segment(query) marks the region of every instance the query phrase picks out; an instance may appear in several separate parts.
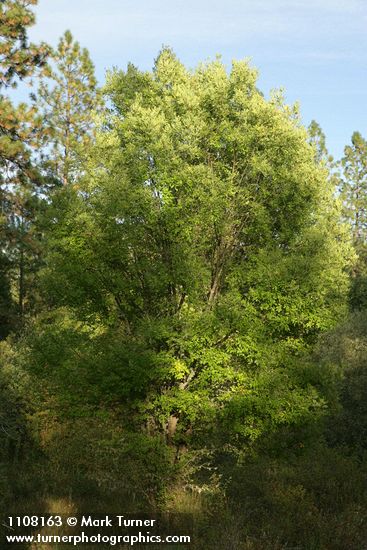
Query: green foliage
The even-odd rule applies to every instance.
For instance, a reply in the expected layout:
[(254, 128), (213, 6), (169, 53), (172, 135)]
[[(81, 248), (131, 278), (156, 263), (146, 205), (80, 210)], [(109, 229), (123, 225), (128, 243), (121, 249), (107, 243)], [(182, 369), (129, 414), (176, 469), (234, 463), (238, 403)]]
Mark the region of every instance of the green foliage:
[(8, 277), (9, 267), (9, 262), (5, 255), (1, 253), (0, 258), (0, 339), (3, 339), (9, 333), (14, 322), (15, 311), (11, 296), (10, 282)]
[[(36, 254), (36, 246), (34, 236), (29, 230), (30, 222), (34, 215), (35, 205), (35, 188), (40, 179), (32, 161), (32, 151), (39, 143), (40, 118), (36, 116), (35, 110), (24, 104), (15, 107), (7, 96), (0, 94), (0, 274), (2, 285), (0, 305), (0, 316), (2, 323), (0, 331), (2, 338), (11, 330), (19, 327), (19, 322), (29, 304), (29, 292), (28, 265), (33, 265)], [(39, 46), (28, 43), (27, 30), (34, 22), (34, 15), (30, 8), (37, 1), (5, 0), (0, 3), (0, 89), (16, 85), (18, 79), (23, 79), (32, 75), (40, 68), (44, 66), (49, 49), (44, 43)]]
[(359, 132), (354, 132), (352, 136), (352, 144), (345, 147), (344, 156), (341, 161), (341, 165), (343, 169), (343, 176), (340, 182), (340, 193), (343, 203), (343, 213), (344, 217), (349, 223), (354, 246), (358, 256), (358, 260), (353, 267), (351, 274), (350, 305), (352, 310), (358, 310), (365, 309), (367, 304), (366, 299), (367, 294), (366, 289), (367, 271), (366, 224), (367, 160), (367, 142)]
[(70, 31), (66, 31), (60, 40), (56, 50), (51, 53), (52, 65), (45, 74), (39, 85), (38, 95), (34, 99), (38, 108), (42, 113), (46, 130), (48, 135), (45, 146), (45, 158), (43, 162), (43, 166), (49, 178), (61, 182), (65, 185), (74, 181), (82, 169), (80, 158), (91, 139), (93, 132), (93, 120), (92, 111), (97, 109), (100, 99), (97, 89), (97, 83), (94, 73), (94, 66), (91, 60), (87, 49), (82, 49), (78, 42), (74, 40)]
[(6, 342), (0, 342), (0, 349), (0, 446), (1, 451), (0, 460), (7, 458), (7, 455), (18, 454), (21, 447), (25, 442), (27, 429), (26, 412), (29, 407), (29, 402), (25, 399), (24, 390), (28, 380), (27, 374), (15, 368), (13, 359), (14, 353)]
[(319, 124), (313, 119), (308, 127), (309, 141), (313, 145), (315, 149), (316, 157), (317, 162), (324, 162), (327, 166), (331, 167), (333, 164), (333, 157), (330, 155), (326, 146), (326, 137)]
[[(81, 343), (72, 361), (61, 352), (57, 360), (62, 372), (73, 371), (92, 384), (115, 402), (134, 402), (143, 419), (176, 443), (222, 422), (229, 434), (241, 434), (242, 440), (250, 442), (279, 424), (294, 423), (325, 405), (315, 389), (294, 377), (290, 364), (297, 362), (319, 334), (333, 325), (343, 312), (347, 278), (343, 271), (351, 256), (344, 230), (338, 223), (338, 207), (324, 169), (315, 164), (313, 151), (293, 109), (273, 100), (267, 102), (256, 87), (256, 72), (244, 62), (235, 62), (229, 75), (219, 60), (199, 67), (195, 72), (188, 72), (169, 49), (161, 51), (152, 73), (141, 73), (130, 65), (126, 73), (110, 73), (106, 91), (113, 102), (113, 110), (105, 113), (95, 146), (90, 150), (84, 177), (74, 186), (59, 192), (53, 199), (58, 222), (49, 226), (47, 267), (42, 275), (50, 302), (68, 309), (80, 325)], [(47, 330), (42, 337), (46, 350), (39, 345), (37, 353), (47, 353)], [(99, 337), (92, 336), (96, 326)]]
[[(21, 494), (29, 490), (34, 495), (41, 490), (41, 484), (35, 481), (35, 467), (31, 465), (32, 461), (39, 468), (41, 464), (39, 455), (36, 451), (32, 436), (32, 424), (30, 420), (30, 414), (36, 403), (29, 376), (22, 367), (18, 354), (8, 342), (2, 341), (0, 345), (0, 514), (4, 517), (9, 510), (9, 504), (17, 502)], [(37, 499), (33, 498), (33, 506)], [(29, 470), (33, 470), (31, 476)]]
[(367, 341), (366, 320), (366, 312), (355, 312), (348, 320), (341, 324), (325, 338), (320, 347), (318, 361), (326, 362), (334, 366), (338, 374), (337, 381), (338, 400), (333, 412), (328, 421), (328, 437), (331, 444), (348, 447), (350, 452), (363, 452), (366, 447), (367, 423), (366, 397), (367, 393), (366, 360)]
[(320, 445), (297, 454), (290, 454), (287, 458), (273, 459), (265, 456), (253, 460), (249, 460), (233, 471), (227, 491), (232, 505), (232, 511), (229, 522), (240, 540), (246, 540), (249, 546), (237, 546), (237, 548), (255, 548), (260, 549), (275, 548), (284, 549), (289, 547), (303, 549), (325, 550), (329, 549), (342, 550), (349, 548), (356, 550), (363, 547), (367, 527), (365, 514), (366, 498), (366, 468), (357, 459), (346, 457), (336, 451)]
[(345, 147), (344, 156), (341, 162), (344, 172), (344, 176), (340, 185), (341, 196), (344, 202), (344, 217), (351, 223), (354, 242), (357, 244), (365, 242), (366, 234), (366, 225), (367, 221), (366, 214), (367, 172), (367, 142), (359, 132), (354, 132), (352, 136), (352, 144)]
[[(287, 106), (278, 91), (267, 101), (256, 85), (257, 73), (247, 62), (234, 62), (229, 72), (218, 58), (189, 72), (168, 48), (162, 49), (151, 72), (142, 72), (130, 64), (126, 70), (108, 73), (104, 111), (89, 55), (67, 30), (41, 79), (36, 103), (47, 131), (40, 136), (40, 114), (24, 105), (15, 109), (7, 98), (1, 96), (0, 133), (1, 232), (0, 239), (0, 337), (5, 337), (16, 325), (16, 312), (27, 321), (26, 330), (0, 345), (0, 467), (1, 509), (46, 509), (65, 506), (90, 514), (92, 505), (100, 511), (143, 510), (197, 511), (194, 549), (346, 549), (361, 549), (366, 540), (365, 441), (367, 432), (366, 325), (364, 312), (344, 320), (349, 283), (348, 273), (352, 273), (351, 303), (362, 310), (366, 300), (364, 195), (366, 143), (357, 132), (345, 152), (341, 201), (335, 198), (336, 177), (321, 128), (313, 120), (307, 132), (300, 123), (297, 106)], [(0, 76), (6, 86), (33, 73), (44, 61), (45, 49), (27, 45), (25, 29), (34, 21), (27, 2), (4, 0), (0, 8)], [(356, 266), (348, 232), (340, 217), (352, 223), (354, 244), (360, 257)], [(31, 153), (43, 146), (39, 165), (43, 178), (33, 166)], [(34, 302), (43, 303), (35, 314)], [(47, 194), (40, 198), (37, 185)]]
[(38, 0), (2, 0), (0, 7), (0, 88), (3, 86), (15, 85), (18, 78), (24, 78), (32, 74), (37, 67), (44, 65), (48, 52), (48, 46), (43, 43), (39, 46), (28, 43), (27, 28), (33, 25), (35, 21), (34, 15), (29, 6), (36, 5)]

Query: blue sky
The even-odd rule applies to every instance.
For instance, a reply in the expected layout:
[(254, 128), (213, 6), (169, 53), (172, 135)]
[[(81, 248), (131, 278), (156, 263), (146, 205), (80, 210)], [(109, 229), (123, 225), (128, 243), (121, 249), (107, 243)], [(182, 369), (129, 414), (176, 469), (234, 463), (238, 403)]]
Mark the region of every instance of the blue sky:
[(32, 40), (45, 40), (55, 46), (63, 31), (69, 28), (81, 44), (89, 49), (94, 62), (99, 80), (103, 81), (105, 70), (113, 66), (124, 68), (129, 60), (143, 69), (149, 69), (162, 45), (169, 45), (187, 66), (194, 67), (200, 60), (214, 58), (218, 52), (229, 66), (232, 59), (249, 57), (260, 72), (259, 86), (267, 94), (271, 88), (285, 87), (287, 102), (300, 101), (303, 120), (307, 124), (314, 117), (325, 130), (330, 151), (339, 159), (353, 131), (358, 130), (367, 138), (367, 0), (143, 0), (40, 0), (36, 9), (37, 23), (30, 33)]

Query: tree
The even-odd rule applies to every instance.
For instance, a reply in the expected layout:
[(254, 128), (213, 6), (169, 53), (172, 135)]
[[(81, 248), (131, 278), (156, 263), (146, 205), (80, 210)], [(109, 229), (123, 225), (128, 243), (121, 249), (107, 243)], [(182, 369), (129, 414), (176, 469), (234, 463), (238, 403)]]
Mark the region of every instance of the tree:
[(28, 277), (36, 267), (39, 246), (37, 232), (33, 223), (40, 206), (40, 202), (38, 190), (42, 183), (42, 178), (32, 158), (32, 153), (40, 143), (40, 126), (41, 122), (34, 109), (22, 104), (15, 109), (8, 98), (2, 98), (1, 103), (3, 108), (2, 117), (2, 128), (3, 132), (0, 147), (2, 156), (0, 177), (1, 189), (1, 225), (0, 240), (4, 267), (2, 275), (7, 282), (5, 286), (9, 291), (4, 317), (8, 318), (7, 327), (15, 326), (17, 319), (21, 321), (24, 314), (30, 303), (26, 304), (26, 294), (30, 296), (31, 281)]
[[(36, 69), (45, 65), (48, 52), (48, 47), (44, 44), (37, 46), (28, 43), (27, 36), (27, 28), (34, 23), (34, 15), (28, 6), (37, 4), (37, 0), (3, 0), (0, 5), (0, 90), (9, 87), (15, 87), (18, 79), (23, 79), (32, 75)], [(12, 173), (18, 169), (24, 171), (30, 168), (30, 152), (24, 145), (31, 143), (34, 136), (34, 109), (29, 109), (22, 103), (18, 109), (14, 108), (9, 98), (1, 94), (0, 99), (0, 151), (1, 183), (3, 184), (7, 176), (11, 177)]]
[(331, 168), (333, 161), (333, 157), (329, 153), (326, 144), (326, 138), (324, 133), (322, 129), (318, 123), (313, 119), (308, 127), (309, 141), (315, 148), (317, 162), (323, 161)]
[(33, 74), (35, 68), (44, 65), (49, 49), (46, 44), (36, 45), (28, 42), (27, 33), (27, 29), (34, 24), (35, 20), (34, 15), (29, 6), (38, 4), (38, 0), (2, 0), (0, 6), (0, 87), (5, 86), (16, 86), (16, 79), (22, 79)]
[(341, 161), (341, 166), (343, 170), (343, 176), (340, 181), (340, 195), (343, 202), (343, 216), (350, 226), (353, 243), (358, 255), (358, 260), (354, 266), (352, 272), (352, 282), (350, 296), (350, 302), (352, 309), (359, 309), (367, 307), (367, 142), (359, 132), (354, 132), (352, 136), (352, 144), (345, 147), (344, 152), (344, 156)]
[[(18, 306), (18, 313), (22, 315), (23, 305), (23, 261), (24, 219), (21, 223), (21, 210), (30, 210), (26, 204), (38, 177), (31, 159), (32, 148), (38, 141), (39, 120), (35, 115), (35, 110), (22, 104), (15, 108), (9, 97), (3, 94), (5, 89), (17, 86), (17, 80), (32, 76), (39, 67), (44, 67), (49, 49), (44, 43), (38, 46), (28, 43), (27, 28), (34, 23), (34, 15), (29, 6), (37, 4), (37, 0), (3, 0), (0, 4), (0, 198), (1, 210), (0, 245), (1, 255), (0, 262), (2, 285), (1, 307), (5, 309), (0, 312), (3, 325), (2, 337), (8, 332), (15, 316), (11, 294), (12, 280), (14, 275), (17, 282)], [(20, 235), (18, 228), (23, 227)], [(22, 196), (25, 201), (22, 207)]]
[(352, 144), (345, 147), (344, 152), (344, 156), (341, 162), (344, 174), (343, 178), (340, 185), (340, 190), (344, 205), (344, 215), (346, 219), (350, 224), (352, 228), (352, 233), (354, 242), (357, 246), (366, 244), (367, 238), (367, 142), (359, 132), (354, 132), (352, 136)]
[[(148, 430), (160, 430), (177, 446), (191, 438), (205, 437), (209, 429), (212, 442), (249, 443), (280, 425), (304, 422), (325, 406), (322, 398), (309, 380), (301, 358), (318, 334), (334, 324), (343, 311), (348, 278), (343, 271), (351, 254), (340, 224), (333, 188), (324, 169), (314, 162), (314, 151), (292, 107), (266, 100), (256, 87), (256, 72), (244, 62), (235, 62), (229, 75), (219, 59), (190, 73), (167, 48), (158, 57), (153, 72), (142, 73), (130, 65), (126, 73), (115, 70), (109, 77), (107, 93), (114, 106), (103, 122), (83, 178), (58, 194), (60, 216), (50, 232), (44, 284), (50, 300), (64, 309), (56, 310), (52, 325), (48, 313), (41, 340), (33, 339), (37, 370), (47, 363), (52, 383), (66, 383), (68, 395), (78, 393), (78, 398), (127, 403), (144, 415)], [(78, 388), (66, 382), (78, 375)], [(60, 353), (49, 356), (56, 345)]]
[(60, 40), (57, 49), (52, 54), (54, 68), (50, 70), (45, 78), (41, 80), (38, 93), (37, 104), (43, 115), (45, 124), (49, 133), (49, 139), (45, 147), (49, 150), (45, 165), (50, 175), (65, 185), (74, 181), (80, 169), (80, 155), (87, 146), (93, 131), (93, 124), (92, 111), (97, 109), (99, 102), (99, 94), (97, 88), (97, 83), (94, 73), (94, 67), (87, 49), (81, 49), (79, 43), (73, 40), (71, 32), (67, 30)]

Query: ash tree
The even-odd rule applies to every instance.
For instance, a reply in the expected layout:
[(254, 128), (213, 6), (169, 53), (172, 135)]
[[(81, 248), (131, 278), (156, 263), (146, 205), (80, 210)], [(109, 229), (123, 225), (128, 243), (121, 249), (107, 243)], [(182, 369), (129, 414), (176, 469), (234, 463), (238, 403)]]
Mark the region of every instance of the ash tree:
[[(204, 439), (211, 445), (250, 443), (283, 425), (299, 425), (321, 413), (326, 403), (318, 388), (317, 375), (310, 374), (302, 357), (322, 331), (329, 329), (343, 313), (347, 281), (345, 270), (351, 255), (345, 232), (339, 221), (340, 211), (327, 170), (316, 162), (314, 150), (295, 110), (276, 99), (267, 101), (256, 86), (257, 72), (245, 62), (234, 62), (229, 73), (219, 59), (189, 72), (169, 49), (162, 50), (151, 72), (142, 72), (130, 64), (127, 70), (110, 72), (105, 92), (113, 108), (106, 112), (81, 180), (65, 189), (62, 215), (48, 235), (47, 265), (42, 282), (55, 311), (40, 320), (42, 337), (32, 341), (35, 369), (46, 363), (53, 381), (67, 386), (68, 395), (132, 408), (140, 425), (144, 420), (147, 432), (164, 434), (168, 442), (178, 445)], [(60, 350), (55, 360), (54, 347)]]

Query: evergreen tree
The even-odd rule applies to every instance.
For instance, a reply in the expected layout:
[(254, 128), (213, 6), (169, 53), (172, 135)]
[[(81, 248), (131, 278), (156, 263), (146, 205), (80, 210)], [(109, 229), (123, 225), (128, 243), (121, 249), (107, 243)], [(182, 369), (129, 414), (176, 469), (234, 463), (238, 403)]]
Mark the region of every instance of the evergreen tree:
[(33, 74), (35, 68), (44, 65), (49, 50), (47, 45), (43, 43), (39, 46), (28, 42), (27, 33), (27, 29), (34, 24), (35, 20), (34, 15), (29, 6), (37, 4), (38, 0), (2, 0), (0, 4), (0, 86), (15, 86), (18, 78), (22, 79)]
[(315, 148), (317, 162), (323, 161), (330, 166), (333, 161), (333, 157), (329, 153), (326, 144), (326, 138), (324, 133), (322, 129), (318, 123), (313, 119), (308, 127), (309, 141)]
[(343, 212), (344, 218), (349, 224), (351, 228), (352, 239), (358, 256), (358, 260), (352, 272), (352, 281), (350, 297), (350, 302), (353, 309), (367, 308), (367, 142), (359, 132), (353, 132), (351, 145), (347, 145), (344, 150), (344, 156), (341, 161), (341, 166), (343, 170), (343, 176), (340, 182), (340, 195), (343, 202)]
[(38, 0), (3, 0), (0, 4), (0, 171), (1, 182), (2, 186), (11, 179), (15, 172), (21, 171), (31, 175), (30, 150), (26, 145), (32, 145), (35, 134), (35, 121), (34, 116), (35, 112), (34, 108), (28, 109), (24, 103), (17, 108), (12, 105), (9, 97), (5, 96), (3, 89), (17, 86), (17, 79), (31, 76), (38, 67), (45, 65), (48, 49), (46, 45), (36, 46), (27, 42), (27, 28), (34, 23), (34, 15), (28, 5), (35, 5)]
[(344, 215), (346, 220), (351, 224), (354, 243), (357, 247), (367, 245), (367, 142), (359, 132), (354, 132), (351, 139), (352, 144), (345, 147), (344, 152), (344, 156), (341, 162), (343, 170), (343, 177), (340, 187), (341, 196), (344, 206)]
[(39, 46), (29, 43), (27, 37), (27, 28), (34, 23), (34, 15), (30, 8), (38, 0), (3, 0), (0, 4), (0, 206), (1, 210), (0, 225), (0, 267), (2, 279), (0, 305), (2, 309), (0, 316), (3, 325), (2, 336), (7, 333), (15, 316), (11, 294), (12, 278), (15, 282), (15, 293), (18, 303), (18, 314), (22, 315), (23, 308), (24, 270), (24, 260), (23, 247), (20, 243), (24, 241), (24, 213), (29, 211), (29, 197), (33, 194), (34, 186), (39, 176), (32, 163), (32, 147), (39, 143), (38, 134), (40, 123), (34, 108), (29, 108), (24, 104), (15, 107), (5, 93), (8, 88), (17, 86), (17, 80), (32, 76), (37, 69), (45, 66), (48, 48), (44, 43)]
[(12, 105), (9, 97), (5, 96), (3, 90), (17, 85), (17, 79), (23, 79), (32, 75), (37, 68), (44, 67), (49, 48), (44, 44), (38, 47), (33, 44), (29, 44), (27, 38), (27, 28), (34, 23), (34, 15), (28, 5), (35, 5), (38, 0), (3, 0), (0, 4), (0, 164), (2, 184), (17, 171), (29, 171), (31, 167), (30, 158), (30, 149), (25, 145), (32, 145), (37, 124), (34, 118), (35, 108), (28, 109), (24, 103), (17, 108)]
[(98, 108), (99, 102), (97, 83), (94, 73), (94, 66), (91, 60), (87, 49), (82, 49), (77, 41), (74, 41), (71, 32), (67, 30), (60, 40), (57, 49), (52, 53), (53, 67), (49, 71), (46, 78), (42, 79), (38, 91), (37, 104), (42, 113), (49, 136), (46, 149), (44, 166), (50, 176), (65, 185), (75, 181), (77, 175), (80, 171), (80, 156), (87, 147), (92, 135), (93, 129), (92, 111)]

